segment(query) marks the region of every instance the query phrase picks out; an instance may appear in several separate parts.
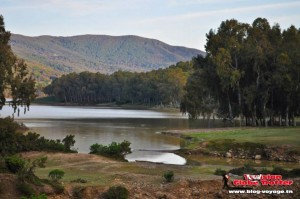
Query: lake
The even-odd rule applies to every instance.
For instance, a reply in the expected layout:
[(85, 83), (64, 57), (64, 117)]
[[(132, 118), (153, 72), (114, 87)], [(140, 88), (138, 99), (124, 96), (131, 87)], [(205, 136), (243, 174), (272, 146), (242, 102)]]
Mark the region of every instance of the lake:
[[(175, 137), (160, 134), (161, 131), (172, 129), (182, 129), (199, 128), (204, 126), (208, 127), (204, 120), (189, 120), (179, 112), (164, 112), (149, 110), (129, 110), (114, 108), (84, 107), (67, 106), (54, 106), (32, 105), (29, 112), (24, 115), (22, 110), (19, 117), (15, 115), (16, 120), (23, 123), (33, 131), (38, 133), (48, 139), (63, 139), (66, 135), (71, 134), (75, 135), (76, 142), (74, 147), (81, 153), (89, 153), (89, 146), (95, 143), (108, 145), (113, 141), (120, 142), (124, 140), (131, 142), (132, 153), (126, 156), (127, 161), (144, 161), (159, 162), (169, 164), (177, 164), (182, 165), (186, 163), (185, 159), (171, 152), (180, 148), (180, 139)], [(1, 117), (10, 116), (13, 112), (11, 107), (5, 106), (1, 112)]]

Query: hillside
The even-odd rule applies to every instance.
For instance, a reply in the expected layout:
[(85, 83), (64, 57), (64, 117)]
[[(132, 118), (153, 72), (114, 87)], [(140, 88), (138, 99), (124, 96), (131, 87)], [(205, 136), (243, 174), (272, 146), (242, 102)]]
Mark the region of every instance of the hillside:
[(157, 40), (144, 38), (136, 36), (116, 36), (94, 35), (86, 35), (67, 37), (41, 36), (37, 37), (30, 37), (16, 34), (12, 34), (11, 39), (11, 45), (14, 52), (17, 56), (22, 58), (31, 63), (36, 63), (37, 65), (49, 67), (58, 72), (74, 72), (86, 71), (107, 73), (111, 73), (118, 70), (139, 71), (148, 71), (154, 69), (166, 67), (180, 61), (186, 61), (199, 54), (203, 54), (203, 52), (195, 49), (175, 46), (171, 46)]

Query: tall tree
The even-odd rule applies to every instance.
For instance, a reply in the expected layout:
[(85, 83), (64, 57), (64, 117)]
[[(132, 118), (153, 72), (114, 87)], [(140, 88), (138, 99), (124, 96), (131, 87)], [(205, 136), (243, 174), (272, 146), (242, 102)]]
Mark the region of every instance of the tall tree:
[(34, 90), (35, 81), (30, 77), (29, 77), (26, 64), (22, 60), (18, 60), (16, 56), (13, 53), (9, 44), (10, 36), (11, 36), (10, 32), (6, 31), (5, 28), (4, 20), (2, 15), (0, 15), (0, 75), (0, 110), (5, 105), (6, 99), (5, 92), (10, 92), (12, 99), (11, 104), (15, 112), (16, 110), (20, 111), (19, 106), (24, 106), (24, 110), (26, 113), (26, 108), (29, 108), (30, 103), (35, 96), (35, 88)]

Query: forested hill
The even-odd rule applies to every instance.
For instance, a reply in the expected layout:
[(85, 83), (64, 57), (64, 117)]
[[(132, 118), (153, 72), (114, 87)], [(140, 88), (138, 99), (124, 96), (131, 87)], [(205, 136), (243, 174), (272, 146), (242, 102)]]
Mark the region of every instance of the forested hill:
[(38, 63), (44, 66), (48, 66), (57, 71), (66, 72), (73, 72), (87, 71), (94, 72), (111, 73), (120, 69), (128, 71), (148, 71), (154, 69), (167, 67), (180, 61), (187, 61), (199, 54), (204, 54), (200, 50), (176, 46), (171, 46), (162, 42), (157, 40), (144, 38), (136, 36), (117, 36), (95, 35), (86, 35), (67, 37), (41, 36), (37, 37), (31, 37), (14, 34), (11, 35), (11, 45), (14, 52), (17, 56), (31, 62)]

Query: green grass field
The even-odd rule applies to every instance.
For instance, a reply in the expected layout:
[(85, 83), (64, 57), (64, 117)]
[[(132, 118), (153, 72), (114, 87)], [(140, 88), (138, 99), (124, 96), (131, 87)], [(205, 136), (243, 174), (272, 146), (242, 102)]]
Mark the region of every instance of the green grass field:
[(198, 141), (206, 141), (218, 139), (233, 139), (237, 142), (251, 142), (264, 144), (268, 146), (289, 145), (296, 150), (300, 150), (300, 127), (295, 127), (285, 128), (243, 128), (234, 130), (224, 131), (198, 132), (187, 134), (189, 136), (194, 138)]

